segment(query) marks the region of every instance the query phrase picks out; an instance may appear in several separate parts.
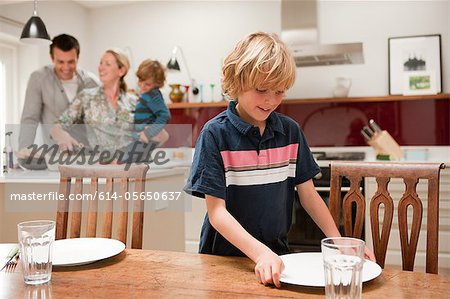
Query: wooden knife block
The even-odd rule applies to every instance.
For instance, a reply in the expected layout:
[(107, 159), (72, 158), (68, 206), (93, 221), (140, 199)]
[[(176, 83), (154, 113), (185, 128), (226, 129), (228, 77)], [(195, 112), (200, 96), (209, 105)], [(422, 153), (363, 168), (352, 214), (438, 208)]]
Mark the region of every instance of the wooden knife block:
[(401, 160), (404, 154), (402, 150), (398, 144), (387, 131), (383, 130), (383, 131), (375, 133), (371, 139), (367, 143), (374, 148), (377, 154), (385, 155), (389, 155), (391, 160)]

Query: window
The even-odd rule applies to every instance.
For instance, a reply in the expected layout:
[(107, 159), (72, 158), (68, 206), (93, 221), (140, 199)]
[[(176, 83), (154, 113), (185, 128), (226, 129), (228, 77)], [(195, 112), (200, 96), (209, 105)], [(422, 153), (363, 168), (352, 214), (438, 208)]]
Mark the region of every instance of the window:
[(5, 118), (5, 111), (6, 109), (4, 108), (5, 98), (6, 97), (5, 92), (6, 79), (5, 76), (5, 64), (1, 59), (0, 62), (0, 137), (0, 142), (2, 151), (1, 168), (3, 171), (4, 158), (3, 153), (3, 149), (5, 142), (5, 126), (4, 122)]
[[(11, 125), (9, 124), (17, 123), (20, 116), (17, 112), (19, 103), (16, 101), (18, 92), (17, 73), (17, 47), (8, 43), (3, 43), (0, 36), (0, 142), (2, 152), (5, 145), (5, 133), (11, 129)], [(2, 154), (1, 165), (1, 169), (3, 169), (4, 158)]]

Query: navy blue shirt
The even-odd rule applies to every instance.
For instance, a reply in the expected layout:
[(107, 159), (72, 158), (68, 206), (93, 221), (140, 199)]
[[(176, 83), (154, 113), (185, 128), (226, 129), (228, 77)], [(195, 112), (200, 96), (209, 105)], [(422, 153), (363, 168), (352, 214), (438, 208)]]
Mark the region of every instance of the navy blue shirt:
[[(226, 208), (247, 232), (266, 245), (277, 254), (284, 254), (289, 252), (287, 236), (291, 223), (293, 203), (295, 196), (295, 186), (314, 177), (320, 170), (312, 156), (302, 131), (297, 123), (290, 118), (276, 112), (270, 113), (264, 133), (260, 135), (259, 129), (244, 121), (237, 115), (236, 102), (230, 102), (228, 109), (206, 123), (197, 141), (191, 172), (184, 190), (193, 195), (203, 198), (208, 194), (225, 200)], [(241, 251), (230, 243), (213, 228), (206, 213), (202, 229), (199, 252), (222, 255), (244, 255)]]

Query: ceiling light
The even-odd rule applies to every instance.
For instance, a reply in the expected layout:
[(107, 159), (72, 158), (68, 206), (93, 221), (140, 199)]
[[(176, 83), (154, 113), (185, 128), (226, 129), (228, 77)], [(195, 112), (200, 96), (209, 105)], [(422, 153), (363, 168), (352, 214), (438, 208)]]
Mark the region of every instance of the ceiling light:
[(34, 9), (32, 17), (28, 21), (25, 25), (22, 32), (20, 39), (23, 41), (28, 41), (30, 38), (33, 43), (36, 39), (43, 40), (47, 43), (50, 43), (51, 41), (49, 34), (48, 34), (44, 23), (38, 15), (37, 10), (37, 0), (34, 0)]

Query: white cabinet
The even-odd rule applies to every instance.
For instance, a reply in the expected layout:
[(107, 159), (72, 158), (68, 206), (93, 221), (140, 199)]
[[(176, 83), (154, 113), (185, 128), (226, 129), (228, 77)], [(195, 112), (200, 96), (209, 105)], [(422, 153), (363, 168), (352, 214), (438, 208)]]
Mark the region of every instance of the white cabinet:
[[(441, 170), (440, 185), (439, 208), (439, 268), (449, 270), (450, 268), (450, 168)], [(401, 179), (392, 179), (389, 185), (388, 190), (394, 201), (394, 217), (388, 247), (386, 259), (386, 264), (395, 265), (401, 265), (402, 258), (401, 257), (400, 240), (398, 226), (398, 218), (396, 208), (400, 199), (403, 194), (405, 186)], [(427, 207), (427, 182), (420, 180), (417, 186), (417, 190), (419, 197), (423, 202), (424, 210), (415, 263), (415, 269), (424, 269), (425, 265), (426, 237)], [(366, 216), (365, 231), (368, 247), (373, 248), (371, 234), (369, 201), (373, 196), (376, 191), (377, 185), (374, 178), (366, 178), (365, 180), (367, 205), (366, 210)], [(411, 223), (412, 212), (408, 212), (408, 223)], [(383, 218), (381, 213), (380, 218)]]
[(186, 194), (186, 197), (190, 197), (185, 201), (188, 203), (187, 208), (185, 214), (185, 248), (186, 252), (198, 253), (200, 234), (206, 212), (206, 204), (204, 199), (192, 196)]

